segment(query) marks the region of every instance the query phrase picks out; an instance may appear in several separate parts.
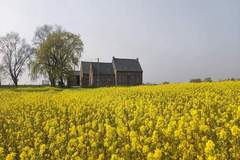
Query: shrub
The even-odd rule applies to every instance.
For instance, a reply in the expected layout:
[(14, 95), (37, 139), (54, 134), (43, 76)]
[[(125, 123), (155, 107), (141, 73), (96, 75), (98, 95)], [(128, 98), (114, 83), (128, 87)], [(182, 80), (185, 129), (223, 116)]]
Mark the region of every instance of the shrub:
[(208, 77), (204, 79), (204, 82), (212, 82), (212, 81), (211, 77)]
[(195, 78), (197, 79), (191, 79), (190, 82), (193, 83), (201, 83), (203, 81), (199, 78)]

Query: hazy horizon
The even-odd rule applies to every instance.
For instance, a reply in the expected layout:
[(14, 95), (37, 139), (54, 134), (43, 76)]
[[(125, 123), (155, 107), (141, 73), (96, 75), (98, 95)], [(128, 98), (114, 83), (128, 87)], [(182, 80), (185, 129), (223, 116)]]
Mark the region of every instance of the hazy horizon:
[[(200, 0), (196, 1), (188, 0), (154, 0), (150, 1), (144, 0), (124, 0), (118, 1), (108, 0), (104, 1), (72, 0), (67, 1), (59, 0), (38, 0), (34, 1), (28, 0), (0, 0), (0, 17), (1, 21), (0, 30), (0, 36), (4, 36), (10, 32), (17, 32), (30, 43), (37, 27), (46, 24), (52, 25), (56, 24), (61, 26), (68, 31), (75, 33), (80, 34), (85, 46), (82, 59), (90, 61), (98, 58), (104, 62), (111, 62), (112, 56), (123, 58), (139, 58), (141, 64), (143, 69), (144, 82), (158, 83), (164, 81), (177, 82), (188, 81), (192, 78), (202, 78), (211, 77), (216, 80), (233, 77), (240, 78), (240, 0)], [(20, 80), (20, 84), (32, 83), (26, 73)]]

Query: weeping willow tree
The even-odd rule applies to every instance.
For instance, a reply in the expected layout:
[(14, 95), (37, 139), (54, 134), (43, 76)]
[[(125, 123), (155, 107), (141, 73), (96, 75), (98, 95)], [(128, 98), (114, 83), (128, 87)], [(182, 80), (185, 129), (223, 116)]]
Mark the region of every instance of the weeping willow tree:
[(70, 73), (72, 73), (74, 66), (78, 65), (81, 54), (83, 51), (83, 43), (79, 35), (74, 34), (70, 32), (65, 31), (58, 27), (58, 28), (53, 31), (51, 27), (45, 27), (46, 32), (43, 34), (44, 39), (38, 41), (37, 47), (35, 49), (35, 57), (31, 64), (31, 69), (32, 77), (35, 78), (39, 75), (43, 75), (48, 77), (51, 84), (51, 86), (55, 86), (58, 80), (60, 86), (64, 86), (64, 80), (66, 80)]

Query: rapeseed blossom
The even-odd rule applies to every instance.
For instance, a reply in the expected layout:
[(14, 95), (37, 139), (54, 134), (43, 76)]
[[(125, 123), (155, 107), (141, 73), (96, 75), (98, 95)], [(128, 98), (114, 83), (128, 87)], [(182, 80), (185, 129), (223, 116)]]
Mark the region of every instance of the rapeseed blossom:
[(147, 159), (151, 160), (168, 159), (197, 159), (202, 160), (206, 159), (213, 160), (240, 159), (240, 82), (222, 82), (220, 83), (210, 83), (192, 84), (188, 83), (152, 86), (118, 87), (91, 89), (74, 89), (56, 90), (53, 88), (40, 89), (15, 89), (0, 89), (0, 159), (6, 160), (23, 159), (86, 159), (99, 160), (108, 159), (117, 160), (121, 159), (130, 160), (134, 159), (138, 160)]

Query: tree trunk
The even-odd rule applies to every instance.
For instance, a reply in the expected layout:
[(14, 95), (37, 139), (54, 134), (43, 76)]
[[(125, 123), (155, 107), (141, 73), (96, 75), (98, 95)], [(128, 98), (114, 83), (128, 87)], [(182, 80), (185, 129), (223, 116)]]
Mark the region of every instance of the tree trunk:
[(14, 74), (11, 68), (9, 68), (9, 72), (12, 80), (16, 88), (18, 85), (18, 76), (17, 78), (15, 71)]
[(55, 79), (51, 78), (50, 77), (50, 82), (52, 87), (56, 87), (55, 86), (56, 82), (55, 84)]
[(60, 87), (64, 87), (64, 82), (62, 76), (60, 79), (60, 85), (59, 83)]
[(50, 80), (50, 85), (53, 87), (55, 87), (56, 82), (55, 79), (50, 72), (48, 72), (49, 82)]
[(18, 79), (14, 77), (12, 77), (12, 79), (14, 83), (15, 87), (19, 86), (18, 85)]

